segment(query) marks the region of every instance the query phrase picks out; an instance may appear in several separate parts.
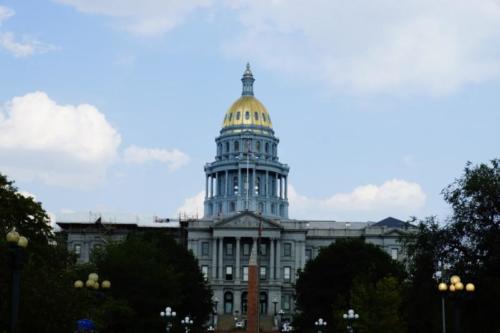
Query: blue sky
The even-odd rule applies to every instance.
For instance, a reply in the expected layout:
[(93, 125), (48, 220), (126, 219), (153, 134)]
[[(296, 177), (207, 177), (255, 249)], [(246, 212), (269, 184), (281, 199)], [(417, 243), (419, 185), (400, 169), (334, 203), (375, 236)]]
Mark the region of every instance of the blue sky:
[(214, 159), (216, 138), (226, 110), (241, 93), (240, 78), (246, 62), (250, 61), (256, 79), (255, 92), (270, 112), (276, 134), (280, 138), (279, 159), (290, 166), (290, 216), (297, 218), (353, 220), (377, 220), (389, 215), (405, 219), (412, 215), (445, 217), (449, 212), (439, 192), (460, 175), (466, 162), (480, 163), (499, 157), (500, 0), (406, 0), (358, 1), (204, 0), (66, 0), (0, 1), (0, 172), (7, 174), (21, 190), (34, 195), (48, 211), (59, 217), (72, 212), (99, 212), (175, 216), (180, 212), (199, 215), (204, 181), (203, 164)]

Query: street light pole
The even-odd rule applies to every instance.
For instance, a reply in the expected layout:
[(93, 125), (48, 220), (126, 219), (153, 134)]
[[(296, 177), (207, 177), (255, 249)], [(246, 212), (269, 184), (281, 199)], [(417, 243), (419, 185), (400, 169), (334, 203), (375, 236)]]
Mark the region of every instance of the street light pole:
[(172, 308), (168, 306), (164, 309), (166, 310), (160, 313), (160, 316), (166, 320), (166, 329), (167, 333), (170, 332), (171, 329), (173, 325), (172, 321), (176, 316), (176, 312), (171, 310), (173, 309)]
[(314, 323), (317, 329), (317, 333), (321, 333), (321, 329), (322, 331), (323, 327), (325, 327), (327, 326), (327, 322), (325, 321), (321, 318), (320, 318)]
[(25, 249), (28, 245), (28, 241), (26, 237), (20, 235), (14, 227), (12, 230), (7, 233), (6, 238), (9, 247), (9, 251), (11, 254), (11, 267), (12, 271), (11, 292), (11, 333), (17, 332), (17, 326), (18, 314), (20, 299), (20, 285), (21, 271), (24, 263)]
[(278, 313), (279, 317), (279, 331), (281, 332), (283, 329), (283, 320), (284, 310), (282, 309), (280, 309)]
[(460, 297), (459, 293), (464, 290), (468, 293), (472, 293), (475, 291), (475, 287), (473, 283), (468, 283), (465, 285), (461, 282), (461, 278), (457, 275), (453, 275), (450, 279), (450, 283), (449, 286), (446, 282), (442, 282), (438, 284), (438, 289), (442, 294), (442, 300), (443, 322), (443, 333), (445, 333), (446, 328), (445, 324), (444, 311), (444, 300), (445, 294), (448, 290), (455, 298), (454, 311), (454, 329), (455, 333), (460, 333), (461, 330), (460, 325), (460, 306), (458, 297)]
[(184, 326), (185, 332), (185, 333), (189, 333), (190, 329), (190, 326), (192, 326), (194, 322), (192, 318), (189, 317), (189, 314), (188, 316), (181, 320), (181, 325)]
[(350, 309), (346, 312), (348, 313), (343, 314), (343, 317), (346, 321), (347, 319), (347, 329), (349, 333), (353, 333), (353, 321), (359, 319), (359, 314), (355, 313), (356, 312), (352, 309)]

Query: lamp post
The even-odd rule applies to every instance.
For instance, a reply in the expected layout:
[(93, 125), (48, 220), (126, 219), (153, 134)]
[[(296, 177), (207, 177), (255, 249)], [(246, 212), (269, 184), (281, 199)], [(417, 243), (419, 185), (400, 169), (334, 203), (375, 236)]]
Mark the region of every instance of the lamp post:
[(17, 330), (17, 324), (20, 296), (20, 279), (25, 257), (25, 250), (28, 245), (28, 239), (17, 232), (15, 226), (7, 233), (6, 238), (11, 256), (11, 268), (12, 272), (11, 291), (11, 333), (15, 333)]
[(183, 319), (181, 320), (181, 324), (184, 328), (185, 329), (185, 333), (189, 333), (190, 329), (190, 328), (193, 324), (194, 323), (193, 319), (189, 317), (189, 315)]
[(89, 274), (87, 279), (85, 283), (81, 280), (76, 280), (74, 283), (74, 287), (77, 289), (81, 289), (85, 286), (88, 290), (93, 291), (98, 291), (99, 289), (108, 290), (111, 288), (111, 283), (109, 280), (105, 280), (100, 283), (99, 282), (99, 277), (97, 273), (94, 272)]
[(444, 297), (447, 292), (455, 298), (454, 311), (454, 333), (460, 333), (461, 329), (460, 324), (460, 309), (459, 298), (464, 290), (466, 293), (471, 294), (475, 291), (475, 284), (471, 283), (464, 284), (461, 279), (458, 275), (453, 275), (450, 279), (450, 283), (442, 282), (438, 284), (438, 289), (442, 294), (442, 307), (443, 317), (442, 315), (443, 323), (443, 333), (446, 333), (444, 309)]
[(317, 330), (318, 333), (321, 333), (321, 330), (325, 327), (327, 326), (327, 322), (325, 321), (321, 318), (320, 318), (313, 324), (316, 326)]
[(283, 330), (283, 328), (282, 323), (283, 325), (283, 320), (284, 310), (282, 309), (280, 309), (278, 313), (279, 317), (279, 331), (282, 332)]
[(219, 299), (217, 297), (213, 297), (212, 299), (213, 303), (212, 314), (212, 327), (215, 327), (216, 325), (215, 319), (217, 315)]
[(176, 312), (171, 310), (173, 309), (172, 308), (168, 306), (165, 309), (165, 311), (162, 311), (160, 314), (161, 317), (165, 319), (166, 323), (166, 331), (169, 333), (173, 325), (173, 321), (176, 316)]
[(359, 319), (359, 314), (355, 313), (356, 312), (352, 309), (350, 309), (347, 311), (348, 312), (343, 314), (343, 318), (347, 321), (347, 330), (349, 333), (353, 333), (353, 322), (358, 319)]

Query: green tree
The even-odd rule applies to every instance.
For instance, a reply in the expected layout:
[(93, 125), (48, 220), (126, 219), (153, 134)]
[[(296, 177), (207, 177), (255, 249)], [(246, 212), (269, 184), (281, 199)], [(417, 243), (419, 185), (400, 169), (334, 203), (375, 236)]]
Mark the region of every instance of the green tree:
[(453, 212), (446, 227), (449, 240), (445, 255), (451, 260), (454, 273), (461, 275), (465, 281), (473, 281), (477, 285), (477, 289), (472, 299), (464, 304), (466, 315), (462, 316), (465, 331), (500, 332), (500, 318), (496, 314), (495, 308), (500, 298), (500, 159), (496, 159), (487, 164), (483, 163), (475, 166), (469, 162), (466, 166), (463, 175), (457, 179), (443, 191), (444, 198), (451, 205)]
[(430, 217), (417, 223), (417, 232), (404, 239), (403, 243), (407, 257), (406, 264), (409, 275), (409, 282), (404, 291), (404, 304), (409, 333), (432, 332), (441, 332), (441, 324), (440, 320), (441, 316), (440, 299), (437, 290), (437, 282), (434, 278), (438, 262), (445, 259), (444, 252), (447, 242), (447, 234), (446, 230), (440, 227), (437, 221), (434, 217)]
[(171, 306), (177, 313), (179, 317), (190, 315), (195, 321), (195, 330), (205, 324), (211, 311), (211, 291), (204, 279), (194, 256), (169, 236), (157, 231), (129, 235), (125, 241), (118, 243), (112, 243), (96, 253), (93, 260), (101, 277), (108, 279), (113, 283), (110, 292), (112, 301), (104, 304), (100, 311), (102, 332), (151, 332), (164, 330), (165, 324), (158, 314), (167, 306)]
[(346, 329), (341, 315), (352, 305), (353, 280), (360, 284), (373, 285), (385, 277), (392, 276), (398, 281), (402, 280), (404, 273), (402, 266), (393, 260), (382, 250), (375, 245), (367, 244), (361, 239), (340, 240), (323, 249), (315, 259), (308, 262), (304, 270), (300, 275), (296, 285), (296, 291), (298, 314), (294, 324), (302, 330), (312, 330), (314, 321), (320, 317), (328, 321), (327, 331), (334, 331)]
[(5, 239), (5, 235), (12, 227), (16, 227), (18, 231), (29, 239), (29, 245), (26, 251), (25, 265), (22, 273), (20, 310), (19, 315), (19, 332), (67, 332), (72, 330), (81, 310), (79, 295), (73, 290), (71, 280), (73, 263), (75, 258), (67, 252), (64, 246), (57, 245), (49, 223), (49, 218), (39, 202), (34, 201), (31, 197), (19, 193), (13, 182), (8, 180), (6, 176), (0, 174), (0, 331), (6, 330), (9, 324), (10, 306), (10, 260)]
[(402, 288), (401, 281), (391, 276), (387, 276), (375, 282), (365, 281), (361, 282), (357, 280), (354, 285), (352, 295), (352, 305), (356, 312), (362, 314), (355, 324), (356, 332), (363, 333), (399, 333), (406, 332), (406, 324), (402, 318), (401, 314), (402, 296)]

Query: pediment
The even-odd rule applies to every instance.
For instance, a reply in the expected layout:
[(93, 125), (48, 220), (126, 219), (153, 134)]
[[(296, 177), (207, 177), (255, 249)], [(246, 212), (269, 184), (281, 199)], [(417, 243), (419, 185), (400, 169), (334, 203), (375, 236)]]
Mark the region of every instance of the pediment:
[(261, 224), (262, 230), (265, 230), (273, 229), (277, 230), (282, 229), (282, 226), (278, 223), (255, 214), (248, 212), (240, 213), (222, 220), (214, 224), (213, 228), (220, 229), (258, 229)]

